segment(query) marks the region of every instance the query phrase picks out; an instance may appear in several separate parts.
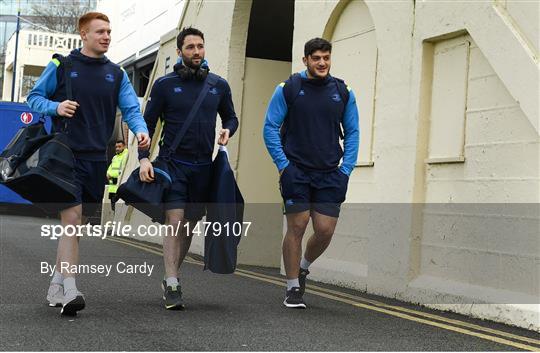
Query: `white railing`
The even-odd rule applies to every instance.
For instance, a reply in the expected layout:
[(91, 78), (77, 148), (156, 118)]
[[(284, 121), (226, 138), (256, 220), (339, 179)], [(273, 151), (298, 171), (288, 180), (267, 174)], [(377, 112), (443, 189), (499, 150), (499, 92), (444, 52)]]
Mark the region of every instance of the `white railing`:
[[(47, 50), (53, 52), (68, 53), (73, 49), (82, 47), (82, 41), (78, 34), (71, 34), (51, 33), (36, 31), (21, 30), (19, 37), (19, 53), (26, 49), (32, 49)], [(7, 44), (5, 59), (6, 63), (7, 67), (13, 62), (15, 47), (15, 34), (13, 34)]]
[(78, 34), (62, 34), (50, 33), (34, 31), (26, 31), (26, 37), (25, 44), (30, 48), (40, 48), (56, 50), (71, 50), (82, 46), (82, 41)]

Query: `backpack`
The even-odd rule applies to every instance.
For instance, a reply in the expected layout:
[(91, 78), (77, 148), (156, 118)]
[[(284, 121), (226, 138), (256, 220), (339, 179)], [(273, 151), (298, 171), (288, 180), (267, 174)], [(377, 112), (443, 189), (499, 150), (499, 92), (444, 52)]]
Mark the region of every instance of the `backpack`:
[[(295, 73), (289, 77), (289, 84), (285, 83), (283, 87), (283, 93), (289, 112), (299, 94), (302, 88), (302, 78), (299, 73)], [(337, 90), (341, 98), (344, 110), (348, 102), (350, 94), (346, 84), (343, 80), (332, 76), (331, 78), (337, 86)], [(285, 135), (288, 127), (288, 114), (287, 114), (282, 125), (280, 132), (282, 139)], [(341, 126), (339, 133), (342, 140), (344, 137), (343, 132)]]

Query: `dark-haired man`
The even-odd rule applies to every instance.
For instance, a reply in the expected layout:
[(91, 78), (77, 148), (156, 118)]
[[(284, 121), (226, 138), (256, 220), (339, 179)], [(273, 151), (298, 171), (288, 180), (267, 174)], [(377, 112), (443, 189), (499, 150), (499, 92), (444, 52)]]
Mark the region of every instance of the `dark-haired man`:
[[(283, 241), (283, 258), (287, 281), (287, 288), (284, 305), (293, 308), (307, 308), (303, 299), (306, 277), (309, 273), (308, 268), (326, 249), (330, 243), (338, 220), (341, 204), (345, 199), (349, 177), (356, 163), (359, 141), (359, 130), (358, 113), (354, 94), (343, 81), (330, 75), (332, 43), (320, 38), (314, 38), (305, 43), (303, 62), (306, 67), (305, 71), (291, 76), (287, 81), (278, 85), (271, 99), (266, 115), (263, 134), (267, 148), (280, 173), (280, 182), (287, 222), (287, 231)], [(309, 238), (305, 252), (302, 257), (302, 239), (310, 218), (313, 224), (314, 234)], [(344, 138), (344, 151), (340, 145), (340, 138)]]
[[(139, 148), (148, 148), (150, 144), (147, 128), (141, 113), (137, 97), (125, 72), (117, 65), (109, 61), (105, 55), (109, 48), (111, 31), (108, 17), (104, 14), (96, 12), (88, 12), (79, 19), (78, 27), (83, 44), (82, 48), (73, 50), (67, 58), (71, 64), (71, 70), (66, 74), (67, 67), (57, 59), (53, 59), (48, 65), (27, 98), (28, 103), (33, 110), (53, 117), (53, 130), (65, 132), (75, 157), (75, 180), (78, 191), (76, 203), (60, 212), (62, 226), (81, 225), (83, 216), (91, 216), (102, 201), (107, 167), (106, 147), (114, 127), (117, 106), (121, 109), (123, 119), (138, 139)], [(68, 270), (79, 261), (78, 236), (62, 236), (59, 240), (57, 254), (56, 267), (47, 296), (50, 306), (62, 305), (61, 314), (74, 315), (85, 307), (85, 298), (75, 285), (75, 273)], [(73, 98), (69, 99), (66, 89), (66, 75), (71, 82)], [(68, 129), (63, 129), (65, 122)]]
[[(214, 148), (216, 121), (216, 116), (218, 112), (223, 122), (218, 141), (219, 145), (226, 145), (238, 127), (238, 120), (235, 113), (230, 88), (226, 80), (216, 75), (217, 82), (208, 92), (188, 129), (176, 150), (172, 152), (168, 166), (172, 181), (172, 186), (164, 201), (166, 212), (166, 224), (171, 225), (174, 231), (169, 226), (167, 235), (163, 240), (165, 274), (163, 282), (163, 298), (165, 308), (171, 310), (184, 308), (179, 280), (179, 269), (189, 249), (192, 237), (183, 227), (186, 222), (193, 228), (194, 224), (204, 216), (205, 212), (204, 202), (208, 201), (211, 172), (212, 153)], [(151, 136), (154, 132), (158, 118), (162, 119), (163, 125), (159, 158), (165, 157), (176, 136), (181, 129), (208, 76), (212, 75), (205, 60), (205, 46), (204, 35), (200, 30), (190, 27), (182, 30), (177, 37), (177, 53), (180, 61), (174, 66), (174, 71), (156, 80), (153, 86), (144, 114)], [(148, 158), (148, 151), (139, 152), (141, 181), (152, 182), (154, 178), (153, 168)], [(182, 231), (176, 231), (182, 225)]]

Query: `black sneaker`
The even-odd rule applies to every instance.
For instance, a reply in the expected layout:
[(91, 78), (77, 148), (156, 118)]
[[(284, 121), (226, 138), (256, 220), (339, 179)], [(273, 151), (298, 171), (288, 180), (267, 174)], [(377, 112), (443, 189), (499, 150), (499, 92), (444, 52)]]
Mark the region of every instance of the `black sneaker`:
[(164, 305), (166, 309), (171, 310), (183, 310), (184, 306), (182, 298), (182, 294), (180, 284), (174, 288), (170, 286), (166, 287), (163, 295)]
[(306, 269), (304, 269), (300, 268), (298, 280), (299, 280), (300, 288), (300, 292), (302, 296), (303, 296), (305, 292), (306, 282), (306, 278), (307, 276), (310, 272)]
[(85, 300), (83, 294), (77, 290), (68, 290), (64, 295), (63, 303), (62, 304), (61, 315), (68, 316), (76, 316), (77, 312), (85, 308)]
[(283, 303), (286, 307), (291, 308), (298, 308), (305, 309), (306, 305), (302, 297), (301, 291), (299, 287), (294, 287), (292, 288), (286, 292), (286, 297)]

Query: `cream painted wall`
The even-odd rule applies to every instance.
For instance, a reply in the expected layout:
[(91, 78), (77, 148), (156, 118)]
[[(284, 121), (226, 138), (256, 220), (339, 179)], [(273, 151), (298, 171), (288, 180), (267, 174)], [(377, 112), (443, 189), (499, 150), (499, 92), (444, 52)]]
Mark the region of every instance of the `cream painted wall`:
[(156, 1), (134, 0), (100, 0), (97, 4), (97, 11), (107, 14), (111, 21), (112, 37), (110, 49), (107, 55), (113, 62), (120, 62), (132, 56), (138, 57), (142, 57), (157, 50), (158, 46), (152, 49), (153, 45), (160, 42), (160, 36), (167, 32), (176, 28), (184, 4), (182, 0), (164, 0)]
[(239, 251), (240, 261), (247, 264), (280, 267), (281, 239), (283, 220), (278, 173), (265, 147), (262, 132), (266, 110), (269, 100), (278, 84), (289, 77), (292, 63), (252, 58), (246, 58), (245, 65), (241, 124), (239, 128), (239, 156), (237, 172), (237, 182), (247, 203), (245, 215), (245, 220), (253, 223), (247, 236), (241, 240)]
[[(333, 71), (350, 83), (365, 105), (372, 105), (371, 162), (356, 166), (351, 177), (347, 197), (333, 242), (325, 254), (313, 264), (311, 278), (401, 299), (539, 330), (540, 314), (530, 297), (539, 294), (538, 283), (531, 277), (539, 273), (538, 237), (531, 229), (537, 224), (538, 185), (538, 61), (534, 45), (537, 14), (509, 1), (442, 2), (438, 1), (411, 2), (355, 1), (296, 2), (291, 72), (304, 70), (301, 60), (305, 41), (316, 36), (341, 39), (358, 48), (359, 53), (345, 45), (337, 45), (336, 55), (352, 54), (351, 59), (335, 58)], [(255, 180), (259, 172), (271, 173), (266, 180), (270, 183), (275, 174), (269, 157), (261, 156), (260, 145), (249, 143), (257, 138), (261, 128), (251, 117), (250, 109), (261, 110), (268, 93), (263, 86), (259, 92), (252, 88), (250, 70), (260, 64), (244, 57), (250, 6), (248, 1), (226, 2), (190, 1), (179, 24), (199, 26), (206, 34), (208, 56), (211, 68), (230, 82), (236, 109), (242, 121), (240, 130), (231, 143), (231, 159), (250, 202), (272, 198), (272, 191), (256, 192)], [(447, 87), (445, 67), (464, 71), (463, 84), (450, 86), (465, 98), (465, 105), (454, 113), (464, 124), (457, 137), (462, 133), (463, 160), (429, 160), (430, 147), (455, 146), (443, 136), (435, 138), (430, 125), (437, 129), (437, 111), (444, 111), (445, 100), (432, 99), (433, 87)], [(437, 51), (446, 41), (468, 35), (467, 61), (450, 58), (439, 75)], [(504, 206), (509, 203), (530, 203), (523, 209), (496, 209), (487, 215), (483, 208), (469, 213), (471, 222), (455, 218), (458, 208), (488, 203)], [(269, 251), (264, 243), (253, 250), (246, 241), (253, 258)], [(373, 33), (366, 42), (347, 39), (347, 32), (356, 37)], [(483, 218), (490, 220), (480, 232), (472, 222)], [(481, 304), (486, 302), (511, 303), (507, 298), (515, 298), (515, 304)], [(354, 65), (373, 67), (366, 72), (360, 71)], [(371, 48), (371, 56), (366, 57), (363, 48)], [(370, 109), (359, 118), (362, 125)], [(487, 240), (485, 230), (494, 230)], [(256, 173), (248, 167), (257, 163)], [(287, 69), (281, 67), (276, 79)], [(375, 31), (364, 31), (371, 24)], [(202, 249), (195, 243), (195, 252)]]

